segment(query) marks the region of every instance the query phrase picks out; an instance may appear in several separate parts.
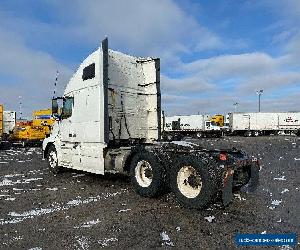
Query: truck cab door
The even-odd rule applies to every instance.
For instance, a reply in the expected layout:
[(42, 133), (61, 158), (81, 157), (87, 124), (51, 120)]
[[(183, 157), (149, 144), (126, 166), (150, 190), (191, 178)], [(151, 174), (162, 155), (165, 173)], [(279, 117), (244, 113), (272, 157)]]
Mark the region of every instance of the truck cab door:
[(60, 125), (61, 148), (61, 153), (62, 157), (61, 160), (63, 164), (63, 165), (67, 165), (71, 167), (74, 165), (74, 151), (76, 147), (76, 134), (74, 131), (74, 124), (72, 121), (72, 115), (73, 111), (74, 99), (73, 97), (65, 97), (63, 103)]
[(206, 121), (205, 124), (205, 130), (209, 131), (210, 129), (211, 131), (211, 122), (210, 121)]

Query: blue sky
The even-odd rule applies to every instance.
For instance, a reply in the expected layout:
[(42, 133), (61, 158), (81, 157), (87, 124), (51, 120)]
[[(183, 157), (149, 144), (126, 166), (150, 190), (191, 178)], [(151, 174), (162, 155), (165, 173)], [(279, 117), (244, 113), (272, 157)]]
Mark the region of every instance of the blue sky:
[(167, 0), (129, 0), (125, 1), (119, 0), (104, 1), (98, 0), (46, 0), (42, 1), (32, 0), (2, 0), (0, 6), (0, 101), (10, 110), (18, 110), (18, 97), (22, 96), (24, 116), (30, 117), (32, 110), (49, 107), (52, 94), (56, 70), (59, 70), (59, 91), (62, 92), (70, 77), (84, 58), (98, 47), (102, 39), (107, 35), (112, 49), (139, 56), (153, 56), (161, 58), (161, 73), (162, 105), (167, 114), (226, 113), (234, 110), (233, 103), (238, 102), (238, 111), (258, 111), (256, 90), (263, 89), (262, 104), (262, 111), (299, 111), (300, 99), (300, 27), (300, 0), (274, 1), (269, 0), (249, 1), (221, 0), (217, 1)]

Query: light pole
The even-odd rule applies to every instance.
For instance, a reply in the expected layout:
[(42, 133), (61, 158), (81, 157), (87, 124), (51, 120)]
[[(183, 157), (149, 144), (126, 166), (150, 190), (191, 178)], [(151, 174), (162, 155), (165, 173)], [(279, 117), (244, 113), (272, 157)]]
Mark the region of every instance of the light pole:
[(22, 120), (22, 96), (19, 96), (19, 119)]
[(236, 102), (233, 104), (235, 109), (235, 114), (237, 110), (237, 107), (239, 104), (240, 103)]
[(258, 96), (259, 106), (258, 107), (260, 113), (261, 110), (261, 95), (263, 94), (263, 90), (262, 89), (256, 92)]

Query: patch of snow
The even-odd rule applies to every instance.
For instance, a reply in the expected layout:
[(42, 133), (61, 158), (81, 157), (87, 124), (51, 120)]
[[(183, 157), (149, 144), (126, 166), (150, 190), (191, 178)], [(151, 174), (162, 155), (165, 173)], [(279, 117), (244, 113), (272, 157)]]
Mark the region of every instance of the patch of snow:
[(162, 242), (162, 246), (174, 246), (174, 245), (170, 238), (166, 232), (167, 231), (163, 231), (160, 235), (162, 239), (163, 243)]
[(29, 178), (31, 179), (26, 179), (22, 180), (25, 181), (22, 183), (26, 183), (39, 180), (42, 180), (44, 178)]
[(300, 159), (300, 158), (294, 158), (295, 161), (299, 161)]
[(275, 177), (272, 179), (277, 180), (286, 180), (285, 176), (281, 176), (283, 177)]
[(78, 174), (71, 176), (74, 178), (81, 177), (85, 176), (85, 174)]
[(211, 221), (212, 223), (215, 218), (215, 216), (208, 216), (203, 218), (205, 219), (209, 222), (211, 223)]
[(5, 178), (0, 182), (0, 186), (8, 186), (16, 184), (12, 181), (6, 178)]
[(290, 192), (288, 191), (290, 190), (285, 188), (282, 192), (281, 190), (281, 194), (288, 192)]
[(264, 232), (261, 232), (261, 234), (266, 234), (266, 231), (262, 231)]
[(171, 143), (176, 145), (188, 147), (199, 146), (196, 144), (191, 142), (183, 141), (172, 141)]
[(272, 205), (277, 206), (281, 203), (282, 203), (282, 200), (273, 200), (271, 203)]
[(124, 212), (131, 211), (131, 209), (123, 209), (118, 211), (120, 214), (120, 212)]
[(80, 197), (76, 199), (70, 201), (65, 204), (58, 204), (56, 203), (51, 205), (51, 208), (41, 208), (23, 212), (22, 213), (10, 212), (8, 215), (12, 217), (8, 220), (0, 219), (0, 225), (11, 224), (13, 224), (21, 222), (27, 219), (33, 219), (33, 218), (47, 214), (56, 212), (62, 210), (67, 210), (73, 207), (83, 204), (87, 204), (92, 202), (96, 202), (100, 200), (104, 200), (108, 198), (123, 194), (129, 191), (126, 189), (122, 189), (121, 191), (113, 193), (103, 193), (97, 196), (93, 197), (89, 197), (83, 200), (80, 199)]
[(281, 217), (278, 221), (275, 222), (280, 223), (282, 222), (282, 221)]
[(108, 239), (106, 238), (102, 240), (97, 241), (99, 242), (97, 243), (101, 245), (101, 247), (108, 247), (110, 242), (115, 242), (119, 240), (116, 238), (110, 238)]
[(180, 231), (182, 229), (179, 227), (180, 226), (176, 227), (176, 231)]
[(55, 187), (53, 188), (46, 188), (46, 190), (53, 191), (57, 191), (59, 189)]
[(76, 199), (77, 200), (72, 200), (67, 203), (67, 205), (75, 205), (76, 206), (82, 203), (82, 200)]
[(89, 249), (89, 239), (87, 237), (81, 236), (83, 237), (76, 237), (76, 240), (77, 242), (81, 248), (81, 249), (86, 250), (84, 249)]
[(10, 198), (6, 198), (5, 200), (9, 201), (13, 201), (17, 198), (8, 197)]
[(85, 223), (80, 227), (84, 228), (88, 228), (92, 227), (92, 226), (97, 224), (101, 222), (100, 221), (99, 219), (95, 220), (89, 221)]
[(9, 178), (21, 176), (24, 176), (24, 174), (21, 174), (18, 173), (14, 174), (4, 175), (4, 178)]
[(244, 198), (240, 196), (242, 195), (238, 194), (234, 194), (234, 196), (240, 200), (247, 200)]
[(35, 247), (33, 248), (28, 249), (30, 250), (42, 250), (42, 248), (40, 247)]
[(51, 213), (61, 210), (60, 209), (59, 205), (58, 207), (50, 208), (35, 209), (33, 210), (28, 211), (21, 213), (11, 212), (10, 211), (8, 215), (14, 217), (32, 217), (30, 216), (34, 217)]

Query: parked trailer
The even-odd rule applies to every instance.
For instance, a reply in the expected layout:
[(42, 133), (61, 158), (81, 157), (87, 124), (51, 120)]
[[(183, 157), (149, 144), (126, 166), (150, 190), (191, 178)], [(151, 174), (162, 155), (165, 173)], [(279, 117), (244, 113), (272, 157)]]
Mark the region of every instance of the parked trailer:
[(212, 124), (211, 120), (209, 115), (189, 115), (185, 116), (179, 116), (165, 117), (164, 122), (163, 134), (163, 138), (170, 140), (180, 140), (187, 136), (196, 137), (200, 138), (201, 137), (220, 137), (222, 134), (220, 127)]
[(4, 111), (3, 114), (3, 133), (7, 135), (11, 134), (16, 125), (16, 112), (14, 111)]
[(0, 147), (2, 148), (6, 148), (10, 147), (10, 144), (8, 140), (12, 132), (15, 127), (16, 123), (16, 112), (14, 111), (5, 111), (3, 105), (0, 105)]
[(0, 147), (1, 149), (3, 138), (3, 113), (4, 109), (3, 105), (0, 104)]
[(300, 135), (300, 112), (283, 112), (273, 113), (259, 112), (257, 113), (233, 113), (229, 114), (229, 118), (230, 132), (234, 134), (243, 134), (246, 136), (255, 136), (268, 134), (273, 133), (277, 133), (281, 131), (288, 133), (292, 132)]
[[(213, 201), (220, 192), (225, 206), (232, 199), (232, 187), (239, 187), (248, 184), (251, 189), (257, 186), (259, 165), (257, 161), (250, 158), (242, 150), (206, 150), (192, 143), (176, 142), (168, 143), (161, 140), (160, 59), (149, 57), (145, 58), (135, 57), (108, 49), (108, 42), (106, 38), (102, 43), (102, 49), (100, 48), (86, 58), (68, 83), (63, 96), (52, 100), (53, 114), (58, 120), (54, 125), (51, 135), (43, 141), (43, 156), (48, 159), (49, 167), (54, 173), (58, 173), (63, 167), (81, 170), (97, 174), (114, 173), (130, 174), (132, 184), (135, 191), (143, 197), (153, 197), (163, 193), (171, 187), (180, 203), (189, 207), (198, 208), (204, 207)], [(62, 116), (58, 115), (58, 99), (63, 99)]]

